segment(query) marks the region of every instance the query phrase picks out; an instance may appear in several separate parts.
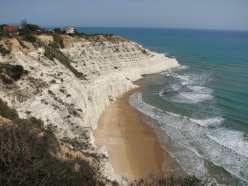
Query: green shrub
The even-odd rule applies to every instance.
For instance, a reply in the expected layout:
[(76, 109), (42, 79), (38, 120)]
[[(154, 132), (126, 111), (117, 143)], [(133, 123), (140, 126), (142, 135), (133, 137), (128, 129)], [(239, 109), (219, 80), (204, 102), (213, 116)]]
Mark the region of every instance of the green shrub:
[(32, 35), (27, 35), (23, 37), (23, 40), (31, 43), (35, 43), (37, 41), (36, 37), (35, 37)]
[(15, 110), (8, 107), (7, 103), (2, 101), (0, 98), (0, 115), (4, 117), (9, 119), (14, 120), (18, 118), (18, 116)]
[(49, 60), (53, 61), (56, 56), (55, 55), (51, 47), (45, 46), (44, 45), (45, 53), (44, 51), (44, 56), (48, 58)]
[(66, 33), (63, 29), (57, 28), (56, 27), (53, 31), (57, 34), (66, 34)]
[(25, 25), (26, 29), (28, 29), (32, 32), (39, 31), (37, 30), (41, 30), (43, 29), (39, 26), (34, 24), (27, 24)]
[(58, 34), (53, 34), (54, 42), (54, 44), (56, 44), (58, 48), (64, 48), (63, 38)]
[(40, 31), (43, 29), (41, 28), (37, 25), (33, 24), (28, 24), (25, 22), (26, 23), (22, 23), (22, 29), (20, 31), (20, 35), (27, 36), (27, 35), (31, 35), (36, 32), (39, 31)]
[(24, 73), (24, 68), (20, 65), (3, 64), (2, 64), (0, 66), (0, 75), (4, 73), (5, 71), (7, 75), (11, 78), (16, 81), (19, 80)]
[(15, 80), (19, 80), (24, 73), (24, 68), (20, 65), (10, 65), (12, 66), (8, 66), (7, 70), (7, 74), (13, 79)]

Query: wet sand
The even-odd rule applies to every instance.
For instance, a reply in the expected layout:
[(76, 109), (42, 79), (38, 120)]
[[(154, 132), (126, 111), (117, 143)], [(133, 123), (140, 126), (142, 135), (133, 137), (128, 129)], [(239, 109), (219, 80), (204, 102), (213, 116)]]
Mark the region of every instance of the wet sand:
[(98, 147), (102, 146), (106, 146), (106, 147), (110, 162), (114, 168), (115, 172), (129, 179), (134, 179), (147, 177), (152, 173), (162, 176), (166, 174), (167, 170), (164, 168), (168, 161), (170, 161), (170, 166), (174, 167), (174, 161), (162, 147), (156, 134), (151, 126), (147, 122), (141, 113), (136, 110), (129, 105), (128, 100), (129, 96), (136, 90), (133, 90), (126, 93), (108, 106), (102, 114), (97, 129), (94, 131), (95, 143)]

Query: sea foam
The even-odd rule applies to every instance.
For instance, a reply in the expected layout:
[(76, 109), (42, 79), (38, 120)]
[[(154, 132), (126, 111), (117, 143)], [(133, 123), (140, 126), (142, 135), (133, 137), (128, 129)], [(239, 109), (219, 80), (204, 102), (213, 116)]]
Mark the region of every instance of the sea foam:
[(215, 141), (221, 145), (234, 151), (237, 153), (242, 155), (248, 158), (248, 141), (245, 137), (243, 132), (237, 131), (223, 130), (217, 129), (219, 130), (216, 130), (208, 137)]
[(192, 118), (190, 119), (191, 121), (196, 123), (202, 126), (214, 126), (219, 125), (224, 121), (224, 117), (223, 119), (220, 115), (220, 117), (216, 117), (203, 119), (192, 119)]
[[(242, 133), (237, 132), (223, 128), (213, 128), (205, 127), (214, 124), (219, 124), (224, 120), (220, 117), (210, 118), (203, 120), (198, 120), (177, 114), (175, 114), (159, 110), (143, 102), (141, 93), (135, 92), (129, 99), (131, 105), (144, 114), (158, 121), (158, 122), (170, 138), (171, 143), (170, 144), (173, 148), (167, 150), (176, 158), (179, 163), (189, 174), (194, 175), (200, 178), (203, 177), (211, 177), (205, 165), (205, 161), (210, 161), (215, 165), (220, 166), (237, 178), (248, 183), (248, 150), (248, 144), (242, 136)], [(238, 143), (237, 147), (234, 146)]]
[[(180, 74), (174, 71), (169, 74), (175, 79), (168, 85), (170, 86), (163, 89), (159, 92), (159, 96), (163, 98), (172, 102), (179, 103), (194, 104), (206, 101), (211, 100), (213, 99), (212, 92), (213, 94), (213, 90), (205, 86), (210, 80), (211, 79), (207, 74), (203, 74), (191, 73)], [(169, 92), (172, 94), (168, 95), (168, 93)]]
[(181, 92), (179, 93), (175, 96), (171, 98), (171, 101), (178, 103), (194, 103), (192, 104), (198, 103), (209, 100), (213, 99), (213, 96), (210, 94), (206, 93), (190, 92)]

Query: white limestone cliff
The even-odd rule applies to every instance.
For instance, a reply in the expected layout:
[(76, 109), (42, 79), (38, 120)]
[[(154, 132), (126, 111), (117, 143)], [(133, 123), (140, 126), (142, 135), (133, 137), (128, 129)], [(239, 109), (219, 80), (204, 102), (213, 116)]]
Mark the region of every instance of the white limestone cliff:
[[(122, 94), (135, 87), (132, 82), (141, 78), (145, 74), (156, 73), (180, 66), (175, 59), (144, 49), (136, 43), (131, 41), (110, 42), (106, 41), (102, 42), (92, 42), (81, 39), (74, 40), (61, 50), (70, 60), (73, 67), (79, 72), (83, 73), (86, 78), (84, 79), (76, 77), (70, 70), (62, 64), (57, 59), (51, 60), (44, 56), (44, 47), (35, 47), (27, 42), (23, 42), (24, 48), (15, 38), (8, 41), (1, 41), (3, 46), (9, 43), (11, 47), (11, 54), (4, 56), (0, 54), (0, 64), (16, 64), (21, 65), (28, 73), (11, 85), (6, 85), (0, 81), (0, 98), (8, 102), (10, 106), (16, 109), (19, 115), (24, 118), (33, 116), (43, 120), (45, 126), (52, 129), (58, 138), (63, 142), (71, 144), (76, 148), (103, 156), (107, 152), (103, 149), (97, 149), (94, 145), (93, 131), (96, 127), (101, 114), (108, 104)], [(103, 158), (105, 175), (112, 179), (116, 178), (110, 165), (107, 160)], [(52, 42), (51, 38), (42, 37), (46, 39), (46, 43)]]

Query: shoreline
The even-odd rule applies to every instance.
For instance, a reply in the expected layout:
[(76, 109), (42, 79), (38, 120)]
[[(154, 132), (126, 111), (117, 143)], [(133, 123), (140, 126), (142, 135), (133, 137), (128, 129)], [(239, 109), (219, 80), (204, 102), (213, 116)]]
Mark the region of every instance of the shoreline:
[[(130, 95), (132, 95), (138, 89), (136, 88), (125, 93), (108, 105), (101, 115), (97, 129), (94, 132), (95, 143), (97, 147), (105, 146), (106, 148), (110, 163), (117, 174), (123, 176), (129, 180), (133, 180), (148, 177), (151, 173), (160, 176), (167, 176), (174, 175), (172, 170), (178, 170), (178, 166), (176, 162), (169, 154), (160, 143), (159, 136), (155, 129), (145, 117), (145, 116), (130, 105), (128, 100)], [(182, 175), (178, 171), (176, 175)]]

